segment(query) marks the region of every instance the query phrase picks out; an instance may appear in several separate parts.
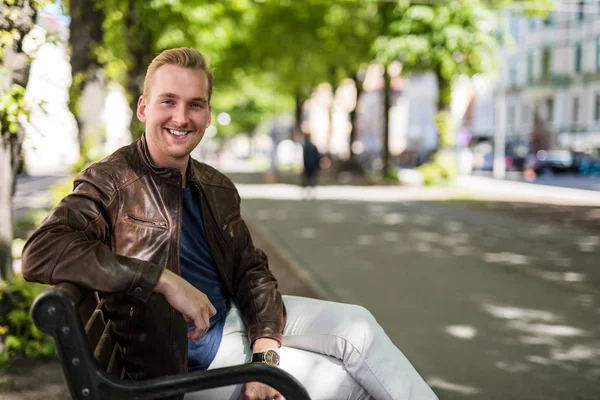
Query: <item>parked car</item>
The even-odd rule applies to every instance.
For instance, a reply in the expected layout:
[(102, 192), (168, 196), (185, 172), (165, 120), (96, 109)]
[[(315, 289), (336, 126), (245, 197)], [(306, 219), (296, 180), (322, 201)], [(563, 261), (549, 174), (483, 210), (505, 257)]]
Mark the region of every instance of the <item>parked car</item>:
[(544, 174), (545, 173), (562, 173), (569, 172), (573, 165), (573, 156), (569, 151), (563, 150), (541, 150), (537, 152), (536, 157), (538, 161), (535, 169), (536, 173)]

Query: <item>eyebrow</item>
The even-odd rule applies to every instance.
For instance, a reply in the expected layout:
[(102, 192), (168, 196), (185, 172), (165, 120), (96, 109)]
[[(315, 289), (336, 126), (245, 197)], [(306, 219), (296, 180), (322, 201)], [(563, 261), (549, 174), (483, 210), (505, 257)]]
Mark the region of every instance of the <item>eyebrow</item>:
[[(163, 93), (159, 95), (159, 97), (174, 98), (176, 99), (181, 97), (173, 93)], [(194, 97), (190, 100), (194, 101), (198, 101), (200, 102), (207, 103), (208, 105), (208, 100), (205, 98), (201, 96), (196, 96), (198, 97)]]

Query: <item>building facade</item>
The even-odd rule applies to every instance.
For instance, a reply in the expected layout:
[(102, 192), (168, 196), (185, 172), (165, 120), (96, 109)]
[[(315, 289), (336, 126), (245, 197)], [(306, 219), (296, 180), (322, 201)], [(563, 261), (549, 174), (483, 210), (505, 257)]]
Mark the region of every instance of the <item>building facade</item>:
[(504, 14), (504, 21), (512, 39), (513, 44), (504, 48), (501, 53), (501, 59), (506, 60), (500, 68), (500, 77), (495, 96), (503, 96), (505, 122), (496, 126), (504, 126), (507, 143), (519, 142), (527, 145), (530, 152), (545, 149), (558, 149), (596, 152), (600, 147), (600, 3), (596, 1), (558, 2), (558, 9), (545, 18), (529, 18), (509, 13)]

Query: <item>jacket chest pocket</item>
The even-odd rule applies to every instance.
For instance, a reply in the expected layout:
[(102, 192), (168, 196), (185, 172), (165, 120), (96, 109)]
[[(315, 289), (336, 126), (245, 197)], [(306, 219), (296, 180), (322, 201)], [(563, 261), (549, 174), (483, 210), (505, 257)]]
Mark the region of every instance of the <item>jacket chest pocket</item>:
[(136, 225), (144, 227), (162, 229), (168, 229), (168, 223), (161, 221), (155, 221), (148, 218), (143, 218), (131, 215), (130, 213), (125, 216), (125, 221), (130, 223)]
[(119, 219), (115, 225), (112, 235), (113, 251), (120, 255), (136, 258), (158, 264), (166, 264), (169, 252), (171, 241), (170, 228), (169, 223), (157, 216), (141, 216), (130, 213), (126, 213), (123, 217)]

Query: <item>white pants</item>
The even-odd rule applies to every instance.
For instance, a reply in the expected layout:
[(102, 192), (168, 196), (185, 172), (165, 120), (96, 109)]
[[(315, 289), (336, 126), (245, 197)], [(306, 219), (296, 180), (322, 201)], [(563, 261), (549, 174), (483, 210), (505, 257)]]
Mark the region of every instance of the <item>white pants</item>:
[[(391, 341), (372, 315), (364, 307), (293, 296), (282, 296), (287, 312), (287, 322), (283, 335), (282, 347), (278, 351), (281, 357), (280, 367), (291, 374), (305, 386), (312, 400), (368, 399), (370, 394), (375, 400), (421, 400), (438, 399), (433, 392), (406, 358)], [(232, 307), (226, 317), (222, 341), (216, 356), (208, 369), (213, 369), (251, 362), (251, 351), (247, 331), (238, 308)], [(236, 399), (241, 389), (239, 385), (186, 394), (185, 400), (211, 400)]]

